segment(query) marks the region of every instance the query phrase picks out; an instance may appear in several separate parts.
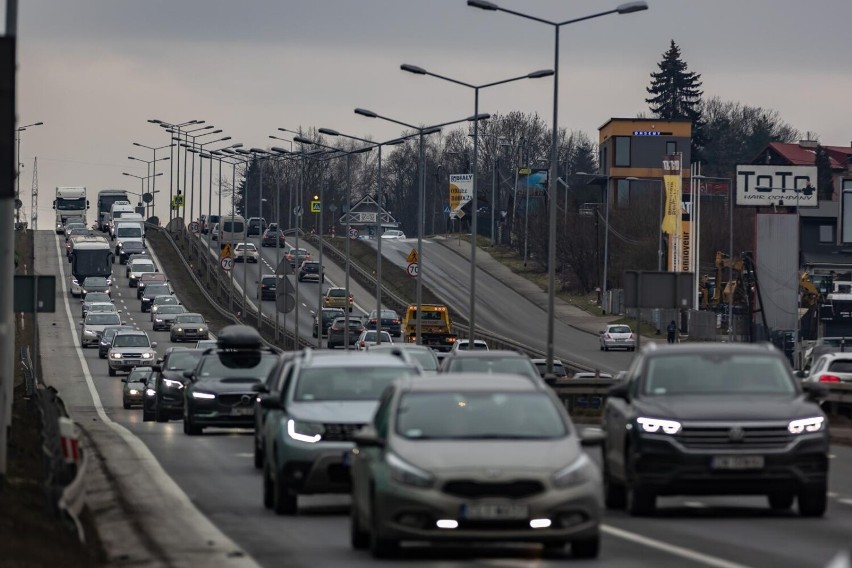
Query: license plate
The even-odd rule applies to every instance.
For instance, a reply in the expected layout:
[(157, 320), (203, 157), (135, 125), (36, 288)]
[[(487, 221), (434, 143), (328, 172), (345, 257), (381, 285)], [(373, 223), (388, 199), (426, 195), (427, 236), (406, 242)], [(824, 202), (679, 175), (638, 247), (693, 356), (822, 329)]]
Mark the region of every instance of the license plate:
[(254, 414), (254, 407), (235, 407), (231, 409), (231, 415), (236, 416), (245, 416)]
[(460, 517), (464, 519), (475, 520), (522, 520), (528, 518), (529, 514), (527, 505), (508, 504), (484, 503), (482, 504), (474, 504), (462, 505), (460, 513)]
[(764, 456), (714, 456), (711, 461), (711, 468), (722, 470), (745, 470), (762, 469), (764, 466)]

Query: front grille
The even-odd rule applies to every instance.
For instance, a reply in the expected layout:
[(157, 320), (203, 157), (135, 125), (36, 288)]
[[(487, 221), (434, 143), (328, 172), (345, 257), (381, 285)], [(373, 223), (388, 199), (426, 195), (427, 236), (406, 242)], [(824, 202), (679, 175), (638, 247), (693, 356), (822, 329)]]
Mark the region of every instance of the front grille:
[(134, 354), (132, 353), (126, 353), (121, 356), (125, 359), (140, 359), (142, 354), (138, 353)]
[(460, 497), (470, 498), (493, 497), (521, 498), (528, 497), (543, 492), (544, 488), (541, 482), (534, 480), (518, 480), (507, 482), (482, 482), (470, 480), (458, 480), (445, 483), (442, 490), (448, 494)]
[(684, 446), (693, 449), (724, 449), (728, 450), (741, 448), (752, 449), (762, 448), (767, 449), (784, 447), (790, 443), (793, 437), (784, 425), (761, 426), (729, 424), (722, 426), (696, 426), (684, 425), (682, 431), (674, 437)]
[(361, 424), (342, 424), (328, 423), (323, 425), (325, 432), (323, 435), (323, 440), (328, 441), (351, 441), (353, 434), (365, 425)]
[(247, 396), (246, 402), (242, 405), (248, 405), (252, 404), (257, 395), (252, 393), (229, 393), (217, 395), (219, 403), (225, 406), (235, 406), (241, 404), (243, 397)]
[(197, 333), (197, 329), (195, 328), (184, 328), (184, 333), (187, 334), (193, 334)]

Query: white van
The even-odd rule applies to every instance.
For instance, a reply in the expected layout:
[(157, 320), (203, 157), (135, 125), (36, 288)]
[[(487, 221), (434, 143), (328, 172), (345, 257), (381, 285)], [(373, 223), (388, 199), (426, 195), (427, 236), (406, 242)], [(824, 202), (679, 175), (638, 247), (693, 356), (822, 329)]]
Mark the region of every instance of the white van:
[(242, 216), (236, 215), (221, 216), (219, 227), (218, 238), (221, 247), (225, 243), (230, 243), (232, 246), (239, 242), (245, 241), (246, 221)]
[(135, 207), (131, 205), (129, 201), (117, 201), (111, 206), (108, 218), (107, 223), (111, 237), (114, 239), (114, 226), (116, 219), (120, 218), (124, 214), (131, 214), (135, 213)]

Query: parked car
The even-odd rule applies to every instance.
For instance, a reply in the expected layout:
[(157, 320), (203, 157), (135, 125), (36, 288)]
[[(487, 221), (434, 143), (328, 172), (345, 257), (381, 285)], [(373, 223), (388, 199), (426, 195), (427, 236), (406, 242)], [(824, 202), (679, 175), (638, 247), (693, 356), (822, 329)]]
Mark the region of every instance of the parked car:
[(81, 328), (80, 339), (81, 347), (85, 348), (91, 345), (98, 345), (104, 330), (107, 326), (120, 326), (122, 323), (119, 313), (114, 312), (110, 313), (90, 313), (80, 322)]
[(123, 407), (128, 410), (133, 406), (140, 406), (143, 402), (145, 389), (147, 388), (147, 381), (153, 371), (152, 367), (148, 366), (138, 366), (132, 370), (127, 377), (122, 378), (123, 385), (122, 394)]
[[(330, 349), (346, 346), (346, 328), (347, 322), (345, 317), (337, 317), (329, 328), (328, 332), (327, 347)], [(360, 319), (361, 318), (351, 317), (348, 319), (349, 335), (348, 346), (353, 348), (360, 335), (365, 329)]]
[(175, 315), (170, 331), (170, 339), (172, 342), (205, 340), (209, 338), (209, 328), (203, 316), (198, 313), (184, 313)]
[[(313, 322), (313, 337), (316, 338), (321, 334), (324, 338), (328, 333), (328, 331), (336, 318), (340, 317), (344, 317), (344, 310), (337, 308), (321, 308), (318, 313), (314, 315)], [(320, 333), (320, 324), (322, 328)]]
[[(381, 329), (387, 331), (397, 337), (401, 337), (402, 333), (401, 319), (397, 312), (391, 309), (381, 309)], [(369, 314), (366, 319), (365, 325), (366, 329), (371, 329), (373, 330), (377, 328), (377, 312), (374, 308)]]
[(324, 269), (323, 268), (318, 261), (307, 260), (301, 263), (297, 277), (300, 282), (307, 280), (314, 280), (323, 283), (325, 279)]
[(119, 331), (113, 338), (112, 343), (107, 355), (109, 376), (116, 376), (118, 371), (131, 371), (134, 367), (151, 365), (156, 359), (156, 342), (151, 342), (147, 334), (143, 331)]
[(624, 349), (630, 351), (635, 351), (636, 339), (630, 327), (622, 324), (610, 324), (600, 333), (600, 349), (603, 351), (608, 351), (611, 349)]
[(233, 254), (234, 262), (258, 263), (260, 256), (256, 246), (252, 243), (237, 243), (233, 250)]
[(603, 456), (606, 506), (615, 509), (626, 508), (631, 515), (653, 514), (659, 495), (764, 495), (774, 511), (788, 511), (796, 500), (801, 516), (821, 517), (826, 510), (829, 457), (828, 421), (817, 402), (828, 394), (824, 384), (800, 382), (793, 375), (785, 355), (769, 344), (708, 343), (658, 345), (652, 342), (635, 357), (625, 379), (609, 389), (602, 416), (606, 435)]
[(353, 295), (350, 292), (347, 302), (346, 289), (341, 287), (332, 287), (328, 289), (323, 297), (323, 307), (332, 308), (338, 308), (345, 309), (348, 307), (349, 312), (352, 312), (354, 301)]
[(594, 558), (599, 554), (602, 508), (602, 485), (600, 469), (580, 446), (601, 443), (600, 431), (576, 429), (558, 398), (542, 383), (511, 375), (465, 374), (453, 378), (428, 377), (396, 381), (384, 392), (373, 419), (353, 436), (357, 449), (350, 454), (352, 478), (351, 545), (358, 550), (368, 548), (377, 559), (394, 555), (403, 540), (457, 543), (467, 541), (534, 542), (543, 544), (548, 550), (558, 550), (569, 544), (574, 558)]

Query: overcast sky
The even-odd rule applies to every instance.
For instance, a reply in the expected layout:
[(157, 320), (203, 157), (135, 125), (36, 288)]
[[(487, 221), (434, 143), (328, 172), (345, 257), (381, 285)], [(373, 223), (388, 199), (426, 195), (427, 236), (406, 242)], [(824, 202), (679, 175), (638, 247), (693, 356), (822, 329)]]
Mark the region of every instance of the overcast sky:
[[(178, 123), (202, 118), (247, 147), (269, 147), (277, 128), (324, 127), (379, 140), (394, 138), (401, 131), (392, 124), (356, 116), (352, 110), (359, 106), (408, 123), (435, 124), (473, 114), (473, 91), (437, 79), (401, 72), (398, 65), (408, 63), (477, 85), (553, 67), (553, 28), (508, 14), (478, 10), (459, 0), (28, 0), (19, 4), (18, 124), (46, 123), (22, 133), (21, 197), (29, 217), (33, 158), (39, 157), (40, 229), (52, 229), (54, 186), (86, 186), (91, 194), (93, 219), (96, 193), (105, 188), (141, 189), (139, 181), (122, 175), (122, 171), (146, 176), (146, 164), (126, 159), (130, 155), (151, 161), (153, 152), (132, 146), (132, 141), (156, 147), (170, 143), (165, 131), (147, 122), (148, 118)], [(612, 117), (630, 117), (647, 110), (645, 88), (671, 38), (679, 44), (691, 71), (702, 73), (705, 95), (776, 109), (787, 122), (833, 146), (852, 142), (852, 116), (849, 112), (852, 72), (848, 27), (852, 19), (852, 0), (649, 0), (649, 11), (625, 15), (613, 15), (564, 27), (561, 32), (559, 126), (582, 130), (597, 140), (597, 128)], [(481, 91), (480, 112), (538, 112), (549, 124), (552, 114), (552, 79), (522, 81)], [(566, 20), (612, 8), (619, 0), (495, 0), (501, 6), (551, 20)], [(156, 179), (158, 188), (168, 191), (168, 173)], [(158, 215), (167, 216), (164, 199), (158, 199)]]

